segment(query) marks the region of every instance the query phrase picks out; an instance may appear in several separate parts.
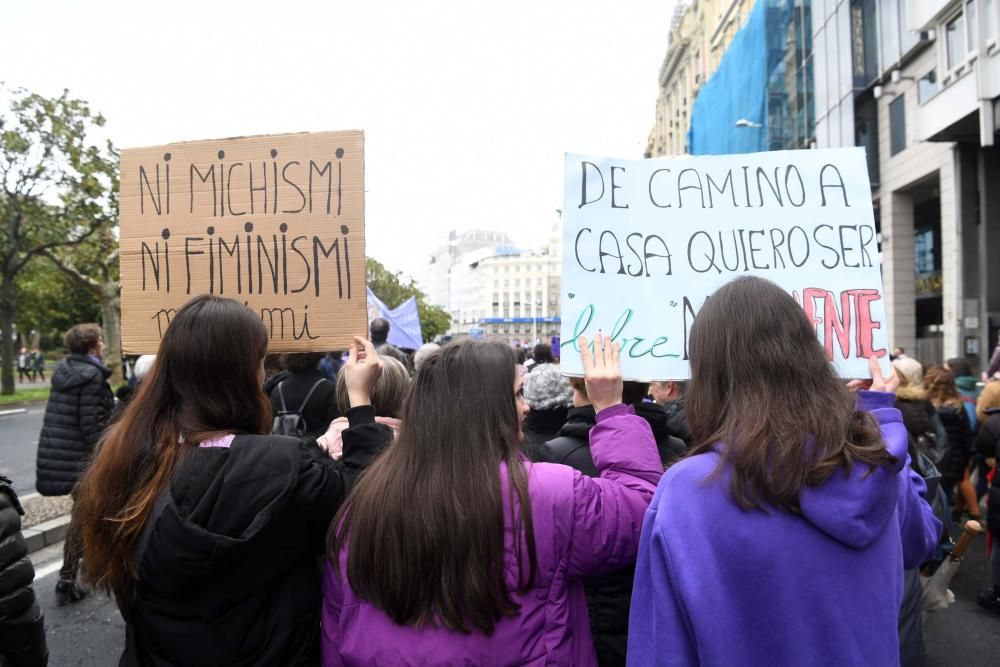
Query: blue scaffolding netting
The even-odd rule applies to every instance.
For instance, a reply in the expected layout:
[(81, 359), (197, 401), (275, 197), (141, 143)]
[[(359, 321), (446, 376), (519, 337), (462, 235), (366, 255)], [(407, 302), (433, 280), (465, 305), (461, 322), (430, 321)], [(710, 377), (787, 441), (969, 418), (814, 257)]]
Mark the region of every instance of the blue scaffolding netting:
[(735, 34), (716, 71), (699, 91), (692, 107), (688, 143), (688, 152), (697, 155), (742, 153), (777, 149), (806, 147), (813, 134), (810, 0), (757, 0), (743, 27)]

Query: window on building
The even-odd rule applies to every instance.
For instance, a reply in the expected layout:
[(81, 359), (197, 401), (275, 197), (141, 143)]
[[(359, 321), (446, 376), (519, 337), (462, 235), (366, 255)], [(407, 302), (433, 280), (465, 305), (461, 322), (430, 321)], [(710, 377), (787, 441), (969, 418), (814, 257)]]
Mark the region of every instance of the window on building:
[(966, 0), (964, 10), (964, 19), (967, 32), (966, 37), (967, 51), (973, 51), (978, 47), (977, 30), (978, 25), (976, 8), (977, 6), (976, 0)]
[(983, 26), (985, 33), (983, 36), (986, 41), (995, 40), (996, 36), (996, 17), (994, 13), (994, 0), (982, 0), (984, 17)]
[(889, 106), (890, 136), (890, 154), (894, 156), (906, 148), (905, 114), (904, 99), (904, 95), (901, 94), (892, 101)]
[(855, 118), (855, 145), (865, 147), (870, 179), (873, 185), (879, 184), (880, 180), (879, 145), (878, 134), (877, 101), (870, 97), (865, 97), (860, 99), (856, 107)]
[(918, 80), (917, 85), (918, 102), (922, 104), (935, 95), (939, 89), (937, 78), (936, 70), (933, 69)]
[(905, 3), (898, 0), (880, 0), (878, 5), (880, 36), (880, 45), (882, 60), (880, 68), (884, 71), (889, 69), (899, 61), (900, 55), (899, 30), (900, 30), (898, 9), (899, 5)]
[(519, 288), (520, 286), (520, 279), (515, 279), (514, 282), (514, 286), (515, 288)]
[(959, 14), (946, 24), (945, 29), (947, 61), (947, 66), (949, 70), (954, 68), (962, 62), (967, 52), (965, 44), (965, 35), (964, 14)]
[(497, 289), (499, 286), (499, 280), (494, 280), (493, 283), (494, 288)]
[(908, 1), (897, 2), (899, 9), (899, 21), (900, 31), (901, 53), (904, 55), (919, 44), (919, 33), (908, 29)]

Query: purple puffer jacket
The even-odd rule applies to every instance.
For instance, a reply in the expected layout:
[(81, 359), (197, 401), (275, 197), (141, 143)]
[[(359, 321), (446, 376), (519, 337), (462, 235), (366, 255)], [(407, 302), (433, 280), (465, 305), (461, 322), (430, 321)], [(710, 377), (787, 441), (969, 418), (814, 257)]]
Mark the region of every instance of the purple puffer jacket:
[[(346, 579), (346, 550), (340, 554), (340, 577), (328, 562), (323, 582), (322, 641), (323, 665), (330, 667), (345, 665), (472, 665), (483, 666), (532, 665), (596, 665), (582, 579), (616, 569), (635, 561), (643, 516), (663, 470), (648, 422), (636, 416), (631, 406), (618, 405), (600, 412), (590, 436), (591, 452), (601, 477), (592, 479), (565, 465), (526, 462), (536, 541), (538, 574), (530, 591), (512, 596), (522, 606), (519, 616), (501, 619), (491, 637), (475, 632), (464, 634), (434, 627), (413, 628), (395, 625), (381, 610), (355, 596)], [(513, 552), (511, 510), (505, 507), (507, 582), (512, 589), (516, 587), (517, 567)], [(507, 473), (501, 466), (501, 477), (506, 490)]]

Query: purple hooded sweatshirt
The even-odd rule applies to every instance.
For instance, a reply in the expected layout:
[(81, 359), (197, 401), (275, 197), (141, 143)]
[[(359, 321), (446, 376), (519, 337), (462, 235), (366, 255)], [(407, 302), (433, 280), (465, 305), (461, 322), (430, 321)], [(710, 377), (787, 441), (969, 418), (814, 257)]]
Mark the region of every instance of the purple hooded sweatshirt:
[(715, 452), (695, 456), (673, 466), (663, 477), (644, 521), (631, 608), (628, 665), (823, 665), (899, 665), (897, 621), (903, 594), (903, 570), (915, 567), (932, 552), (942, 528), (924, 499), (925, 483), (908, 465), (907, 434), (891, 393), (860, 392), (857, 408), (871, 412), (879, 423), (888, 449), (899, 460), (893, 470), (855, 467), (848, 476), (840, 471), (819, 487), (803, 489), (801, 496), (802, 517), (776, 509), (744, 511), (729, 499), (727, 474), (708, 480), (720, 458)]
[[(596, 665), (582, 579), (616, 569), (633, 561), (638, 547), (642, 519), (663, 470), (648, 422), (636, 416), (632, 407), (619, 405), (600, 412), (591, 434), (591, 452), (601, 477), (592, 479), (567, 466), (526, 462), (539, 570), (530, 590), (512, 595), (521, 608), (517, 616), (500, 619), (491, 637), (475, 631), (465, 634), (436, 627), (415, 628), (396, 625), (384, 612), (353, 594), (346, 577), (346, 550), (339, 555), (340, 577), (329, 562), (324, 573), (321, 646), (324, 666), (359, 665), (395, 666), (400, 665), (494, 666), (509, 665)], [(518, 575), (513, 546), (511, 512), (505, 507), (506, 582), (514, 590)], [(501, 480), (506, 490), (507, 472), (501, 465)]]

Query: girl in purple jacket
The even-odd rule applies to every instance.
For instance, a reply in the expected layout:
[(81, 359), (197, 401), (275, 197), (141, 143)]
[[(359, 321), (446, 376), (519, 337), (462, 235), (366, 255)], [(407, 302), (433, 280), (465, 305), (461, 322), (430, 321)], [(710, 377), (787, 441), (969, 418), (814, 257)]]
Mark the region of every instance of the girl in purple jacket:
[[(581, 338), (588, 394), (599, 414), (589, 442), (600, 477), (590, 478), (567, 466), (527, 462), (520, 452), (521, 428), (527, 412), (513, 350), (501, 343), (467, 340), (450, 344), (428, 357), (414, 378), (397, 440), (359, 482), (331, 531), (323, 594), (322, 643), (323, 665), (596, 665), (582, 579), (622, 567), (635, 559), (642, 517), (663, 469), (649, 425), (621, 403), (622, 385), (618, 345), (599, 335), (592, 352)], [(351, 406), (367, 404), (368, 395), (350, 395)]]
[(871, 359), (872, 389), (855, 395), (839, 380), (802, 308), (778, 286), (760, 278), (740, 278), (715, 291), (698, 314), (690, 339), (691, 371), (685, 409), (695, 445), (690, 456), (665, 473), (645, 518), (632, 599), (628, 652), (629, 665), (855, 666), (899, 664), (897, 624), (903, 593), (903, 571), (918, 566), (933, 551), (942, 527), (923, 498), (925, 483), (908, 465), (907, 434), (890, 392), (896, 379), (884, 383), (876, 359)]

